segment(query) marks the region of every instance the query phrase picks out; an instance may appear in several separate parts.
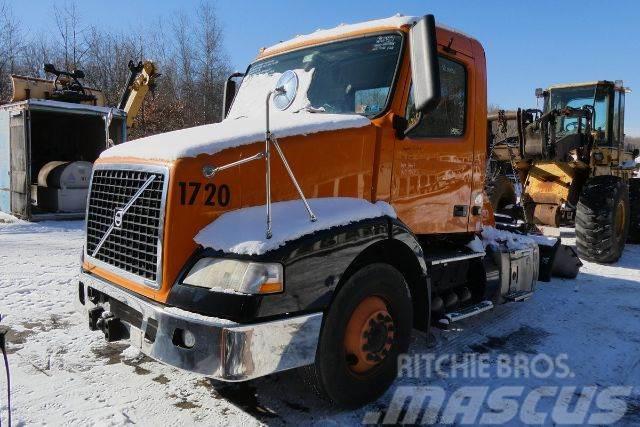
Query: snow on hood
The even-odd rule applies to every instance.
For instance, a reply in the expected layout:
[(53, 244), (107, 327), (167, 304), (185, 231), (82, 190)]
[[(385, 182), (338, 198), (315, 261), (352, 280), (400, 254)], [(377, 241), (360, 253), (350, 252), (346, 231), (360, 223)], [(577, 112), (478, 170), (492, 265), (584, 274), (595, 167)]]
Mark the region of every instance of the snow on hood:
[[(272, 91), (281, 73), (248, 75), (242, 84), (227, 118), (219, 123), (201, 126), (150, 136), (115, 146), (103, 152), (99, 158), (122, 157), (132, 157), (170, 161), (187, 157), (195, 157), (201, 154), (214, 154), (226, 149), (251, 144), (264, 139), (265, 128), (266, 100), (268, 92)], [(299, 78), (298, 94), (292, 105), (285, 111), (277, 110), (271, 103), (270, 114), (271, 131), (278, 138), (299, 135), (305, 135), (325, 131), (364, 127), (371, 123), (368, 118), (355, 114), (330, 114), (309, 112), (305, 110), (309, 103), (306, 93), (313, 75), (313, 70), (295, 70)]]
[(194, 241), (204, 247), (231, 253), (251, 255), (259, 255), (282, 246), (287, 242), (308, 234), (365, 219), (386, 216), (396, 218), (395, 210), (385, 202), (371, 203), (363, 199), (351, 198), (319, 198), (307, 200), (318, 220), (311, 222), (302, 201), (296, 200), (272, 203), (272, 239), (265, 238), (266, 220), (266, 206), (259, 206), (235, 210), (224, 214), (203, 229), (195, 236)]

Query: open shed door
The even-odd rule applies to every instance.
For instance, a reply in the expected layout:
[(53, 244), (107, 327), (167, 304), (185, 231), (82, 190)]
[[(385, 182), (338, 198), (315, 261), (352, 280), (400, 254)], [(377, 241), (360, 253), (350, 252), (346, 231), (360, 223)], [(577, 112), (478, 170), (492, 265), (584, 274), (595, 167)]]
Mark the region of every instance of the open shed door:
[(10, 196), (10, 184), (11, 180), (10, 175), (10, 129), (9, 125), (10, 113), (5, 110), (1, 110), (0, 113), (0, 211), (7, 213), (11, 213)]
[(21, 218), (29, 219), (29, 182), (27, 170), (28, 166), (28, 140), (27, 136), (28, 128), (26, 113), (24, 110), (19, 113), (11, 115), (10, 120), (10, 187), (11, 191), (10, 200), (12, 214)]

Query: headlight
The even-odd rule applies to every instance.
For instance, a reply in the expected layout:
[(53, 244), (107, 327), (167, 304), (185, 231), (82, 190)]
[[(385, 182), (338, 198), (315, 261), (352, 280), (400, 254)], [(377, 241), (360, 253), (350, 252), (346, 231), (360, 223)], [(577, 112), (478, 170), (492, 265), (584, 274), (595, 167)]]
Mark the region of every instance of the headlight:
[(281, 264), (275, 263), (261, 263), (227, 259), (213, 258), (202, 258), (191, 269), (183, 281), (184, 284), (208, 288), (213, 291), (228, 292), (236, 292), (246, 294), (265, 294), (281, 292), (283, 288), (283, 268)]
[(604, 154), (601, 152), (594, 152), (593, 155), (594, 159), (598, 162), (602, 162), (604, 159)]

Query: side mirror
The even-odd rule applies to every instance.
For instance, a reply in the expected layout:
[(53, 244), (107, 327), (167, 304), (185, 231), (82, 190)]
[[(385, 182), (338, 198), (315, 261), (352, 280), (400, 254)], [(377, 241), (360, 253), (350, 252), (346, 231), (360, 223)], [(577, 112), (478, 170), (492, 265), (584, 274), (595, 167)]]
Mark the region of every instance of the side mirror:
[(538, 98), (542, 98), (544, 95), (544, 90), (541, 88), (536, 88), (535, 91), (535, 97)]
[(436, 30), (435, 20), (433, 15), (426, 15), (417, 22), (410, 30), (410, 51), (412, 75), (414, 99), (415, 106), (418, 111), (425, 113), (434, 109), (439, 103), (441, 96), (441, 92)]
[(223, 106), (222, 111), (223, 115), (222, 119), (226, 118), (228, 114), (230, 108), (235, 97), (237, 89), (237, 82), (233, 79), (237, 78), (244, 77), (244, 73), (235, 73), (230, 75), (226, 81), (224, 86), (223, 99)]

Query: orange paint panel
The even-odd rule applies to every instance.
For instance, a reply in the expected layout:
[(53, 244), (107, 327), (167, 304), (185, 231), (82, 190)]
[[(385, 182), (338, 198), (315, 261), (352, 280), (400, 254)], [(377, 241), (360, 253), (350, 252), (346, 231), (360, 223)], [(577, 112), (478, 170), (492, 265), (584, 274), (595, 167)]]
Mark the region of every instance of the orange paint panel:
[[(447, 138), (422, 138), (418, 139), (407, 137), (395, 140), (390, 199), (400, 219), (404, 222), (417, 234), (444, 233), (453, 233), (473, 231), (480, 217), (472, 218), (471, 212), (473, 200), (477, 194), (481, 194), (483, 185), (483, 168), (478, 167), (485, 157), (477, 154), (486, 152), (486, 105), (479, 109), (479, 104), (486, 104), (486, 85), (477, 83), (484, 79), (484, 56), (481, 60), (482, 67), (478, 67), (473, 56), (478, 56), (481, 52), (473, 52), (477, 41), (456, 34), (451, 47), (460, 51), (455, 56), (441, 48), (440, 54), (464, 65), (467, 71), (467, 109), (465, 131), (463, 137)], [(396, 114), (404, 115), (411, 85), (410, 73), (404, 73), (399, 85), (405, 85), (402, 94), (402, 103), (396, 104)], [(453, 33), (438, 28), (438, 41), (440, 46), (447, 45)], [(466, 206), (470, 214), (466, 217), (454, 216), (454, 206)], [(405, 68), (409, 68), (408, 55), (405, 55)], [(483, 140), (476, 139), (476, 135), (480, 136)]]

